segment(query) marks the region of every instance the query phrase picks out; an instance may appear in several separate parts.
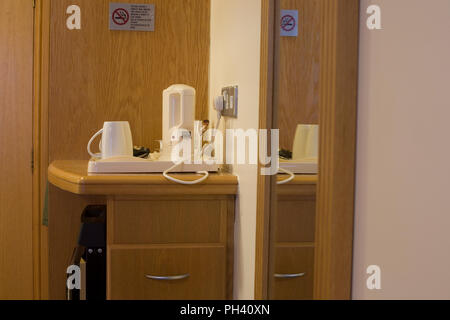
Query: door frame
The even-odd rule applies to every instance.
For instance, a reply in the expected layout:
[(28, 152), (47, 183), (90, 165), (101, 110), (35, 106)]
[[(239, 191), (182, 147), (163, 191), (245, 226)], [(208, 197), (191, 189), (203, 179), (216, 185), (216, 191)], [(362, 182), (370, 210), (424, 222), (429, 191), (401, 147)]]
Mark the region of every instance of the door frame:
[(48, 151), (48, 103), (49, 51), (50, 39), (49, 35), (50, 27), (50, 0), (36, 0), (34, 4), (34, 49), (33, 86), (34, 90), (33, 95), (33, 161), (34, 165), (33, 176), (33, 233), (34, 297), (35, 300), (48, 300), (49, 296), (48, 291), (49, 267), (48, 262), (48, 228), (43, 225), (43, 213), (45, 208), (47, 183)]
[[(359, 26), (359, 0), (321, 0), (321, 29), (322, 35), (320, 61), (321, 68), (320, 93), (320, 153), (317, 199), (314, 279), (314, 299), (351, 299), (353, 250), (355, 182), (356, 152), (357, 103)], [(260, 129), (277, 128), (277, 111), (274, 103), (277, 92), (274, 86), (276, 74), (276, 46), (277, 38), (274, 32), (278, 32), (279, 0), (262, 0), (261, 53), (260, 108)], [(258, 175), (257, 225), (255, 283), (255, 299), (268, 299), (269, 278), (274, 265), (270, 255), (274, 229), (271, 224), (272, 214), (276, 208), (276, 177)]]

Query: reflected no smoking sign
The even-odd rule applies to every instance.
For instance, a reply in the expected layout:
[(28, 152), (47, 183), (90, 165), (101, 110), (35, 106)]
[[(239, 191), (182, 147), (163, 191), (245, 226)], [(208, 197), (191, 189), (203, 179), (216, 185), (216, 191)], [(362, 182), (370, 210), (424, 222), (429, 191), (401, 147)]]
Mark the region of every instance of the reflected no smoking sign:
[(281, 36), (288, 37), (297, 37), (298, 35), (298, 11), (296, 10), (282, 10), (281, 13), (280, 26), (280, 30)]

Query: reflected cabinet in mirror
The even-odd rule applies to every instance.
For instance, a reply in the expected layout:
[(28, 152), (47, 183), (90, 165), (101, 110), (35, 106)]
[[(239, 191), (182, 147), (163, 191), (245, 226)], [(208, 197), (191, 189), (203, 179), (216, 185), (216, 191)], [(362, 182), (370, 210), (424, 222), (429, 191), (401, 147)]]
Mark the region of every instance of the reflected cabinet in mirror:
[[(261, 128), (279, 128), (279, 174), (275, 177), (260, 177), (258, 188), (258, 212), (256, 278), (255, 297), (261, 299), (286, 300), (350, 299), (353, 213), (354, 184), (339, 185), (338, 180), (351, 181), (354, 174), (354, 157), (356, 100), (358, 24), (358, 1), (311, 0), (276, 0), (263, 2), (261, 81)], [(343, 38), (337, 29), (347, 32)], [(341, 170), (341, 166), (347, 166), (348, 170)]]

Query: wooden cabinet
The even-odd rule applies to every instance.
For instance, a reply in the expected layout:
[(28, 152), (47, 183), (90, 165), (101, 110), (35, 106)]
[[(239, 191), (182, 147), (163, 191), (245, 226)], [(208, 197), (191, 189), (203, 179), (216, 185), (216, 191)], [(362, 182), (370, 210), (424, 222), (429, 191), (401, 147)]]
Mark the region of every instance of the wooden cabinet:
[(117, 300), (179, 300), (211, 300), (232, 299), (234, 196), (195, 196), (138, 197), (112, 197), (108, 202), (108, 299)]
[[(238, 184), (237, 177), (229, 174), (211, 174), (209, 178), (201, 184), (190, 186), (176, 184), (167, 180), (161, 175), (87, 175), (87, 161), (55, 161), (49, 168), (49, 180), (58, 195), (54, 200), (63, 203), (75, 197), (85, 205), (106, 202), (107, 206), (107, 299), (114, 300), (223, 300), (233, 298), (233, 277), (235, 202)], [(50, 256), (51, 270), (51, 278), (56, 280), (58, 287), (64, 290), (64, 278), (60, 282), (60, 275), (66, 276), (67, 262), (76, 243), (80, 214), (84, 206), (75, 208), (79, 215), (71, 217), (62, 212), (57, 216), (51, 216), (52, 247), (57, 248), (58, 254)], [(184, 174), (182, 179), (193, 180), (199, 177), (195, 175)]]
[(271, 249), (272, 267), (271, 278), (269, 282), (269, 298), (275, 300), (313, 300), (314, 265), (315, 243), (316, 192), (316, 177), (308, 176), (297, 176), (292, 183), (278, 186), (277, 207), (274, 224), (274, 242)]

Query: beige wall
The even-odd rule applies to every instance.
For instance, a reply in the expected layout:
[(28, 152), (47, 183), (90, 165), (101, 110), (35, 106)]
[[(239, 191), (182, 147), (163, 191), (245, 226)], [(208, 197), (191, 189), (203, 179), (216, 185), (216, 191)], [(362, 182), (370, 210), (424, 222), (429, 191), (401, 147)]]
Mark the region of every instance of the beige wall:
[[(450, 0), (378, 0), (374, 1), (362, 0), (361, 5), (361, 25), (357, 176), (356, 227), (354, 267), (354, 299), (433, 298), (450, 298), (450, 153), (449, 149), (450, 129), (450, 108), (449, 104), (450, 46), (448, 35), (450, 28)], [(369, 31), (366, 26), (366, 9), (371, 4), (379, 4), (382, 9), (382, 31)], [(370, 291), (366, 289), (366, 268), (370, 265), (379, 265), (382, 269), (382, 291)]]
[[(226, 128), (259, 129), (259, 91), (260, 57), (261, 0), (212, 0), (211, 7), (211, 54), (210, 77), (210, 102), (214, 96), (220, 95), (222, 86), (239, 85), (239, 117), (235, 120), (226, 120)], [(233, 172), (238, 175), (240, 184), (236, 215), (235, 236), (235, 254), (234, 297), (238, 299), (254, 299), (255, 247), (256, 233), (257, 175), (257, 166), (247, 165), (233, 166)], [(211, 108), (210, 114), (212, 121), (216, 122), (216, 112)]]

